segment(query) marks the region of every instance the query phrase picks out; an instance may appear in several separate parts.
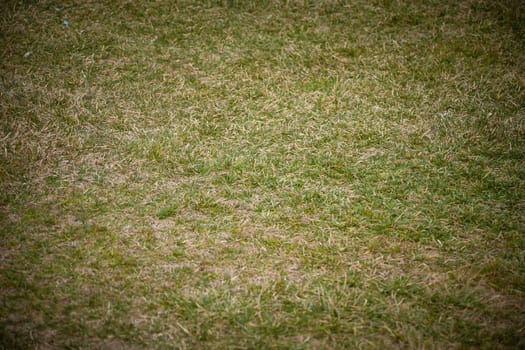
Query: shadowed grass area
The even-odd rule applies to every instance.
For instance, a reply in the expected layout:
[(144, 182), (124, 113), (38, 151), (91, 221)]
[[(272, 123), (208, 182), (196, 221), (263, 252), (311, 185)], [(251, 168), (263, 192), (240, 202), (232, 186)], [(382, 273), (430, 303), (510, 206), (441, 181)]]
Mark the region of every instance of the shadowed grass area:
[(517, 1), (283, 1), (9, 1), (0, 4), (0, 348), (164, 349), (247, 348), (320, 349), (361, 348), (521, 348), (525, 346), (525, 159), (525, 5)]

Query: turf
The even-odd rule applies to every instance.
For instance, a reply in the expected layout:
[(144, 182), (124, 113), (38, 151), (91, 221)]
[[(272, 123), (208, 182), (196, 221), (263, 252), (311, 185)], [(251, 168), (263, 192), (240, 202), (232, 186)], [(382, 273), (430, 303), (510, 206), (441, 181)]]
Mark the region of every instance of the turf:
[(6, 1), (0, 4), (0, 349), (279, 349), (406, 348), (410, 349), (523, 348), (525, 343), (525, 8), (520, 0), (416, 1), (375, 0), (265, 1)]

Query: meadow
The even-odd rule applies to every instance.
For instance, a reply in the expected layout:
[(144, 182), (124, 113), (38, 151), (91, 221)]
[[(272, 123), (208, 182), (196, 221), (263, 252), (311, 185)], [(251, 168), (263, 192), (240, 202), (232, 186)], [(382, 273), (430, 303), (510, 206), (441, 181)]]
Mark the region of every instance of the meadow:
[(111, 1), (5, 0), (0, 3), (0, 349), (524, 349), (525, 345), (525, 6), (521, 0), (405, 0)]

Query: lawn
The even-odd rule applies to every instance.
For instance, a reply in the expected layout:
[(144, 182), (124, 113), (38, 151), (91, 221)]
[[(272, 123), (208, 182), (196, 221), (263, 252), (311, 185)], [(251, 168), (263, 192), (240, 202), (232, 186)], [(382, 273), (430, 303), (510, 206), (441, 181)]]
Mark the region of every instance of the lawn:
[(525, 349), (525, 3), (519, 0), (406, 0), (296, 0), (222, 1), (4, 0), (0, 6), (0, 349), (468, 349)]

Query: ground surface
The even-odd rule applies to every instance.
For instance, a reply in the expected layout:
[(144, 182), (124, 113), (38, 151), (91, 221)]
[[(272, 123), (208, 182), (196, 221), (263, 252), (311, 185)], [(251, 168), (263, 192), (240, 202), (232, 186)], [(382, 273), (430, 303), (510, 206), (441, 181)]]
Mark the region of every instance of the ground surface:
[(525, 348), (525, 9), (522, 1), (231, 1), (7, 1), (0, 4), (0, 342), (5, 349), (159, 349), (282, 348), (305, 349), (377, 348)]

